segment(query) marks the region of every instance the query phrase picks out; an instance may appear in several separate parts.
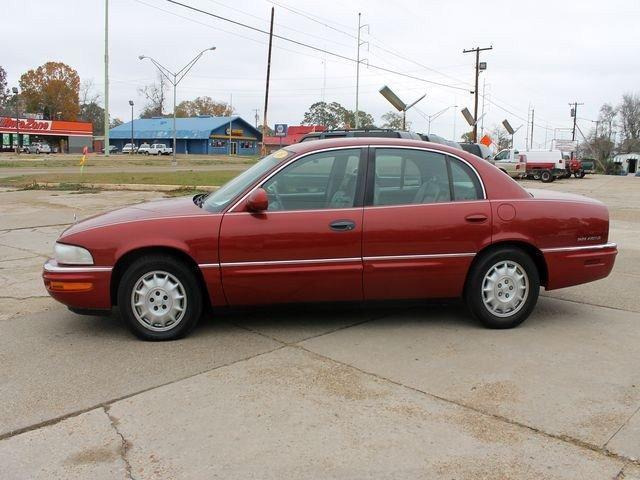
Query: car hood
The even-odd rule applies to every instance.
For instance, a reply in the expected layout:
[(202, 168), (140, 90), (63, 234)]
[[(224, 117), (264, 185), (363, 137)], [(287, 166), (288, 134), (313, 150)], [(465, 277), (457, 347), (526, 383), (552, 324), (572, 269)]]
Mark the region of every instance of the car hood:
[(592, 198), (577, 194), (541, 189), (525, 189), (533, 198), (543, 200), (569, 201), (602, 205), (604, 204), (598, 200)]
[(187, 216), (203, 216), (209, 214), (206, 210), (202, 209), (193, 203), (192, 197), (178, 197), (180, 198), (166, 199), (148, 202), (117, 209), (109, 212), (90, 217), (76, 223), (63, 232), (61, 238), (65, 236), (96, 228), (117, 224), (140, 221)]

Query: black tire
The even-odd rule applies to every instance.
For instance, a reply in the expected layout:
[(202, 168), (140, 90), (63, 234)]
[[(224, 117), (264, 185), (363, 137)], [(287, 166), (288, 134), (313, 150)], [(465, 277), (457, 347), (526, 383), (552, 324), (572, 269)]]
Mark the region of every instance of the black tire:
[(550, 171), (546, 170), (545, 170), (540, 173), (540, 178), (543, 183), (549, 183), (554, 181), (554, 178)]
[[(153, 254), (144, 256), (134, 261), (126, 270), (122, 277), (118, 286), (118, 305), (123, 318), (132, 332), (141, 339), (155, 341), (174, 340), (182, 337), (189, 333), (198, 322), (202, 313), (203, 300), (201, 288), (192, 270), (181, 261), (168, 255)], [(134, 289), (144, 276), (153, 272), (164, 272), (169, 274), (180, 282), (186, 301), (186, 307), (178, 321), (174, 326), (162, 331), (158, 331), (159, 326), (143, 325), (144, 320), (138, 320), (132, 302)], [(158, 301), (164, 303), (161, 299), (168, 299), (161, 294), (157, 297)], [(156, 302), (156, 309), (163, 306)], [(148, 299), (152, 302), (157, 298), (151, 299), (151, 294)], [(152, 290), (158, 288), (153, 286)]]
[[(465, 302), (472, 315), (486, 327), (496, 329), (504, 329), (516, 327), (524, 321), (531, 313), (537, 302), (540, 286), (539, 274), (533, 259), (525, 252), (516, 248), (504, 247), (482, 254), (473, 265), (468, 275), (465, 291)], [(511, 313), (494, 314), (485, 303), (483, 297), (483, 289), (485, 281), (485, 277), (495, 266), (507, 261), (517, 265), (526, 275), (527, 289), (525, 298), (514, 307), (515, 311)]]
[(586, 176), (586, 172), (582, 171), (580, 171), (579, 174), (579, 178), (584, 178)]

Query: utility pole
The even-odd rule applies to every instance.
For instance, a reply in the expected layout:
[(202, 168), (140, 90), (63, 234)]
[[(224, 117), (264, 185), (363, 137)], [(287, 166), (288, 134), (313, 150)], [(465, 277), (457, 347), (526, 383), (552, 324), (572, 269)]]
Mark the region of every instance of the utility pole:
[(109, 126), (110, 122), (109, 109), (109, 80), (108, 69), (109, 65), (108, 46), (108, 33), (109, 31), (108, 27), (109, 13), (108, 14), (109, 0), (105, 0), (105, 25), (104, 40), (105, 44), (104, 47), (104, 79), (105, 85), (104, 96), (105, 100), (104, 117), (104, 128), (105, 156), (109, 157)]
[(573, 126), (572, 137), (572, 141), (575, 141), (576, 133), (577, 110), (578, 105), (579, 106), (584, 105), (584, 103), (581, 103), (575, 102), (574, 103), (570, 103), (568, 104), (572, 107), (571, 114), (572, 118), (573, 116)]
[(360, 47), (366, 43), (361, 41), (361, 33), (362, 29), (366, 27), (368, 31), (368, 25), (361, 25), (361, 13), (358, 13), (358, 22), (357, 45), (357, 59), (356, 82), (356, 89), (355, 112), (355, 128), (358, 129), (359, 127), (359, 73), (361, 60), (360, 59)]
[(273, 37), (274, 15), (274, 6), (271, 10), (270, 25), (270, 29), (268, 51), (268, 55), (267, 70), (266, 79), (265, 98), (263, 119), (262, 138), (262, 143), (261, 154), (266, 156), (266, 149), (264, 141), (266, 130), (267, 122), (268, 100), (269, 91), (270, 73), (271, 62), (272, 46)]
[(259, 118), (259, 109), (255, 108), (257, 109), (252, 110), (256, 113), (254, 113), (255, 125), (255, 126), (257, 130)]
[(533, 106), (532, 105), (531, 112), (531, 125), (530, 142), (530, 146), (529, 150), (532, 150), (533, 148), (534, 125), (534, 117), (535, 111)]
[(463, 50), (463, 53), (468, 53), (475, 52), (476, 56), (475, 69), (475, 88), (473, 93), (475, 97), (474, 102), (474, 114), (473, 137), (473, 143), (477, 142), (477, 131), (478, 109), (478, 101), (479, 79), (480, 66), (479, 55), (481, 51), (492, 50), (492, 46), (488, 47), (483, 48), (477, 47), (473, 49), (467, 49)]

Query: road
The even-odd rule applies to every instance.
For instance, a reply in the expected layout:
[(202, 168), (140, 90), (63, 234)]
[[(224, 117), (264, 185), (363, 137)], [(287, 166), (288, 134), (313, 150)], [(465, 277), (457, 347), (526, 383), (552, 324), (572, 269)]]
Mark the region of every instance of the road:
[(0, 460), (5, 478), (154, 478), (389, 478), (640, 479), (640, 302), (632, 286), (640, 284), (640, 196), (637, 178), (591, 177), (552, 183), (543, 188), (583, 192), (607, 202), (612, 216), (611, 239), (620, 243), (620, 258), (611, 277), (589, 285), (542, 293), (536, 312), (518, 329), (497, 332), (478, 327), (458, 304), (338, 308), (334, 306), (221, 313), (205, 319), (189, 338), (171, 343), (143, 343), (131, 337), (118, 318), (83, 317), (72, 314), (46, 296), (39, 277), (40, 266), (58, 234), (76, 213), (80, 218), (106, 209), (159, 197), (153, 192), (105, 192), (85, 194), (39, 191), (0, 191), (5, 209), (0, 217), (0, 358), (4, 367), (0, 383)]

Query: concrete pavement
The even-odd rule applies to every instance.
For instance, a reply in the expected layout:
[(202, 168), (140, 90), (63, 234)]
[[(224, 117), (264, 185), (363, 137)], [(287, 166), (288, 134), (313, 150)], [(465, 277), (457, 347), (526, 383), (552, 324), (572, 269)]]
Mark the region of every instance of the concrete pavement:
[(73, 218), (160, 196), (147, 192), (105, 192), (79, 195), (65, 192), (0, 192), (0, 199), (7, 208), (0, 215), (0, 361), (0, 462), (4, 478), (57, 478), (330, 478), (571, 479), (640, 479), (640, 326), (640, 303), (635, 292), (640, 266), (640, 219), (638, 178), (589, 177), (531, 186), (583, 192), (607, 202), (611, 212), (611, 240), (620, 242), (620, 256), (611, 278), (585, 286), (543, 293), (536, 311), (520, 328), (507, 331), (483, 330), (457, 305), (423, 305), (365, 308), (306, 308), (233, 312), (206, 319), (188, 339), (159, 344), (135, 341), (117, 318), (77, 317), (46, 297), (40, 281), (40, 267), (59, 231)]

